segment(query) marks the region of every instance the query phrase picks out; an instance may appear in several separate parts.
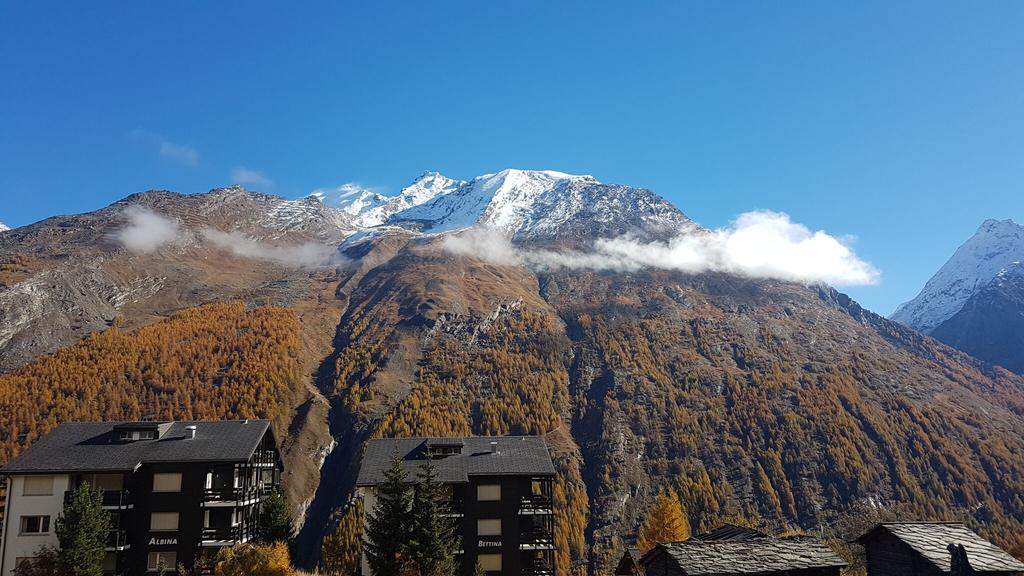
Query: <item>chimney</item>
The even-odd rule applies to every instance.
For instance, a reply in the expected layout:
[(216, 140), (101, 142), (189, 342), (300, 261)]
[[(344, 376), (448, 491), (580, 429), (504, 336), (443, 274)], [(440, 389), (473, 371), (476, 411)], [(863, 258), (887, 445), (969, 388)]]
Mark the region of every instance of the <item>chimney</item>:
[(490, 444), (490, 450), (492, 454), (497, 454), (498, 452), (498, 442), (496, 441), (491, 441)]
[(185, 427), (186, 433), (186, 437), (189, 439), (195, 438), (197, 427), (194, 425), (190, 425)]

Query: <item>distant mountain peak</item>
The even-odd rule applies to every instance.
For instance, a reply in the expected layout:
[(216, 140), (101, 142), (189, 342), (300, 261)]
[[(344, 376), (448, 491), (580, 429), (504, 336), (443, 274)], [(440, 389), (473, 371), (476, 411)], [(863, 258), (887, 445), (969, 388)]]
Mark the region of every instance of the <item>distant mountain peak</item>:
[(641, 232), (649, 228), (678, 227), (689, 220), (680, 211), (658, 196), (644, 189), (603, 184), (590, 175), (577, 175), (551, 170), (509, 169), (482, 175), (461, 183), (455, 189), (393, 215), (387, 220), (389, 224), (417, 226), (426, 233), (440, 233), (480, 226), (498, 229), (516, 238), (552, 238), (559, 234), (582, 235), (620, 234), (626, 232)]
[(1024, 227), (1011, 220), (986, 219), (979, 227), (975, 234), (967, 240), (927, 283), (918, 296), (899, 307), (893, 315), (892, 319), (926, 333), (930, 332), (959, 311), (972, 295), (986, 286), (1003, 271), (1016, 262), (1024, 261)]
[(0, 232), (5, 231), (10, 229), (11, 228), (2, 222), (0, 222)]

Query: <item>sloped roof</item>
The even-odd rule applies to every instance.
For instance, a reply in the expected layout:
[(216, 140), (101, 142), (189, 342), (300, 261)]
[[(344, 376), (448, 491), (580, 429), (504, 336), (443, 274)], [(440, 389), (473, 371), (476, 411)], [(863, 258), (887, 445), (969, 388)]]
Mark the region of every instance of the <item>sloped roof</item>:
[[(816, 539), (802, 538), (768, 538), (739, 541), (688, 540), (684, 542), (661, 544), (657, 547), (663, 549), (677, 566), (689, 576), (710, 576), (732, 574), (768, 574), (781, 571), (817, 568), (842, 567), (847, 563), (830, 548)], [(653, 555), (649, 554), (644, 559), (645, 564)]]
[(906, 523), (882, 523), (861, 537), (856, 541), (864, 543), (880, 530), (884, 530), (894, 535), (943, 572), (949, 573), (951, 558), (948, 549), (949, 544), (963, 544), (972, 568), (977, 571), (1024, 571), (1024, 564), (997, 546), (981, 537), (961, 523), (951, 522), (910, 522)]
[[(526, 475), (550, 476), (556, 474), (544, 438), (537, 436), (521, 436), (487, 437), (480, 436), (446, 439), (450, 446), (452, 441), (462, 441), (462, 453), (432, 460), (437, 469), (439, 481), (446, 483), (466, 483), (471, 475), (483, 476)], [(428, 442), (435, 443), (439, 438), (418, 438), (378, 439), (368, 441), (357, 480), (358, 486), (370, 486), (378, 484), (383, 480), (385, 471), (390, 467), (395, 453), (401, 459), (403, 467), (410, 476), (415, 475), (427, 460), (425, 448)], [(491, 442), (497, 442), (497, 453), (491, 453)]]
[(741, 541), (754, 539), (767, 538), (768, 535), (758, 530), (751, 528), (728, 523), (725, 523), (710, 531), (692, 537), (697, 540), (710, 541)]
[[(3, 474), (19, 474), (85, 471), (132, 471), (144, 463), (221, 461), (244, 462), (252, 456), (270, 426), (268, 420), (250, 420), (246, 421), (192, 421), (164, 423), (166, 430), (158, 439), (119, 442), (114, 427), (132, 423), (114, 422), (80, 422), (64, 423), (36, 442), (0, 470)], [(186, 438), (186, 426), (196, 426), (195, 438)]]

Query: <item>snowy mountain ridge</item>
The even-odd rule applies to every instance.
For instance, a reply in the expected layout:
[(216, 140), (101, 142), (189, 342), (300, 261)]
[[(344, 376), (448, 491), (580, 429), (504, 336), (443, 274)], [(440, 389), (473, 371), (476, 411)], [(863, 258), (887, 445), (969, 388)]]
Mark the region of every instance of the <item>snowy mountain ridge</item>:
[(0, 232), (2, 232), (10, 229), (11, 228), (2, 222), (0, 222)]
[(386, 226), (394, 226), (429, 234), (437, 234), (478, 226), (493, 228), (517, 238), (553, 237), (558, 232), (589, 222), (596, 225), (594, 232), (675, 229), (691, 222), (680, 211), (660, 197), (646, 190), (625, 186), (605, 185), (589, 175), (575, 175), (552, 170), (530, 170), (506, 169), (496, 173), (485, 174), (466, 181), (449, 178), (435, 172), (427, 172), (393, 198), (353, 187), (332, 194), (315, 193), (315, 197), (354, 216), (353, 224), (364, 229)]
[(982, 224), (974, 236), (967, 240), (927, 283), (916, 297), (898, 308), (890, 318), (925, 333), (929, 333), (960, 310), (972, 295), (986, 286), (1003, 273), (1024, 259), (1024, 227), (1010, 220), (989, 219)]

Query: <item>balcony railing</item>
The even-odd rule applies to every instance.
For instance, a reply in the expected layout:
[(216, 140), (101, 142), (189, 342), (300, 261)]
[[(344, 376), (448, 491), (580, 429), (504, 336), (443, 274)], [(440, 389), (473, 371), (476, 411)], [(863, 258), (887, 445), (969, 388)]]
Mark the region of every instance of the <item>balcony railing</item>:
[(520, 534), (520, 545), (530, 548), (547, 548), (554, 546), (554, 539), (552, 531), (541, 527), (531, 527), (523, 530)]
[(250, 486), (248, 487), (231, 487), (209, 488), (204, 489), (203, 495), (206, 502), (225, 502), (247, 500), (261, 496), (266, 494), (260, 486)]
[[(104, 490), (102, 493), (102, 506), (105, 508), (123, 509), (131, 506), (130, 492), (126, 490)], [(75, 491), (66, 491), (64, 495), (64, 502), (67, 503), (72, 497)]]
[(553, 504), (552, 498), (548, 496), (538, 495), (532, 495), (521, 498), (519, 510), (521, 514), (527, 514), (548, 513), (552, 510)]
[(234, 543), (244, 542), (251, 538), (252, 534), (250, 530), (245, 530), (240, 526), (229, 526), (227, 527), (204, 527), (202, 531), (202, 539), (205, 541), (210, 541)]

